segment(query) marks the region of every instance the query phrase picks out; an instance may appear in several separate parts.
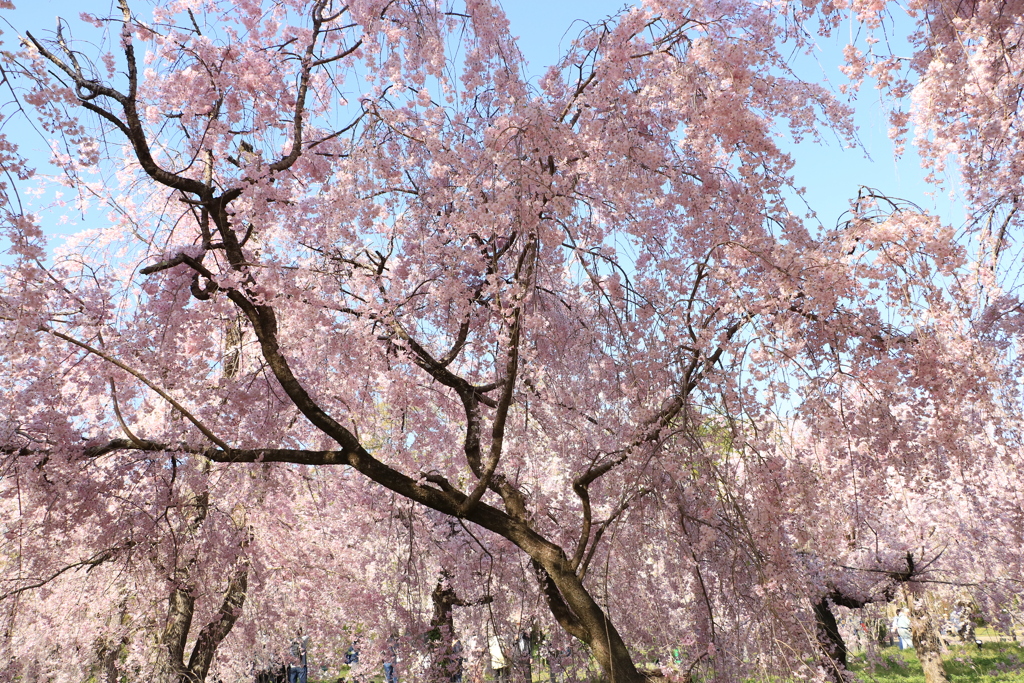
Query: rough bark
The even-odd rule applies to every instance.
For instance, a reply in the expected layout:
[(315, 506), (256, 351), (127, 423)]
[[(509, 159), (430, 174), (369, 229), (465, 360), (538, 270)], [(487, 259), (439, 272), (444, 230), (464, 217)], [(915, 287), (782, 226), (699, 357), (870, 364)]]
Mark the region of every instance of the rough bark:
[(188, 680), (200, 682), (205, 680), (218, 647), (231, 630), (241, 612), (247, 592), (248, 566), (243, 566), (234, 574), (224, 595), (224, 599), (216, 617), (202, 629), (198, 635), (188, 663)]
[(195, 609), (195, 599), (191, 587), (180, 586), (173, 590), (168, 601), (168, 611), (163, 640), (166, 649), (164, 664), (158, 678), (169, 683), (203, 683), (206, 679), (217, 649), (225, 637), (229, 634), (241, 611), (246, 595), (248, 575), (248, 566), (243, 564), (232, 576), (216, 616), (195, 635), (195, 641), (186, 662), (187, 646)]
[(908, 603), (910, 610), (913, 644), (922, 667), (926, 683), (950, 683), (944, 671), (941, 656), (941, 646), (938, 634), (939, 624), (928, 607), (923, 595), (918, 597), (910, 595), (908, 590)]
[(194, 604), (195, 600), (191, 586), (185, 585), (180, 585), (171, 590), (168, 600), (168, 609), (162, 641), (166, 649), (166, 658), (161, 676), (168, 683), (184, 680), (187, 671), (184, 661), (185, 650), (194, 612)]
[(457, 645), (458, 637), (455, 631), (453, 610), (454, 606), (464, 606), (470, 603), (460, 599), (450, 584), (448, 576), (443, 572), (431, 595), (434, 610), (430, 624), (431, 628), (427, 636), (431, 657), (429, 679), (438, 683), (461, 680), (463, 661), (461, 655), (461, 646)]
[(99, 680), (103, 683), (119, 683), (121, 675), (119, 666), (119, 661), (123, 648), (123, 644), (119, 643), (115, 645), (108, 645), (102, 648), (99, 653), (100, 665), (100, 673)]
[(913, 554), (907, 553), (906, 558), (907, 566), (905, 571), (890, 572), (872, 594), (867, 596), (851, 596), (834, 586), (829, 586), (829, 592), (820, 598), (812, 607), (816, 622), (818, 643), (823, 655), (823, 665), (830, 680), (842, 682), (848, 679), (848, 648), (838, 628), (832, 606), (839, 606), (851, 609), (862, 609), (868, 604), (892, 601), (901, 588), (914, 577), (917, 570)]
[(825, 656), (823, 660), (826, 676), (835, 683), (845, 683), (848, 664), (848, 652), (847, 647), (839, 631), (836, 619), (827, 598), (823, 598), (813, 605), (817, 629), (816, 633), (818, 644)]

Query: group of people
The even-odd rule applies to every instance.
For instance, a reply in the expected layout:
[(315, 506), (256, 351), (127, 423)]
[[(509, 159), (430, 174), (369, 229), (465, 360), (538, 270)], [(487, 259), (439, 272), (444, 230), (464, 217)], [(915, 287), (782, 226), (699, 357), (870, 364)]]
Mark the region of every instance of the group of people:
[(303, 635), (300, 629), (298, 637), (290, 644), (288, 656), (284, 662), (276, 656), (260, 669), (258, 664), (254, 674), (255, 683), (308, 683), (308, 664), (307, 653), (309, 638)]
[[(980, 647), (982, 642), (975, 637), (973, 622), (970, 615), (970, 610), (962, 604), (958, 603), (950, 613), (940, 633), (945, 643), (949, 644), (953, 639), (968, 643), (974, 643)], [(894, 638), (899, 649), (913, 649), (912, 629), (909, 608), (902, 607), (892, 621), (890, 627), (890, 636)]]
[[(398, 683), (398, 678), (396, 670), (397, 644), (397, 637), (391, 636), (388, 640), (384, 653), (383, 670), (385, 683)], [(344, 663), (351, 668), (359, 664), (360, 658), (360, 640), (356, 639), (350, 645), (343, 658)], [(360, 680), (357, 676), (354, 680)]]
[[(254, 677), (255, 683), (308, 683), (308, 656), (309, 638), (300, 632), (291, 643), (284, 659), (276, 658), (269, 665), (255, 666)], [(488, 640), (491, 667), (496, 681), (511, 681), (514, 677), (513, 672), (514, 664), (523, 660), (529, 661), (532, 655), (533, 645), (531, 634), (524, 632), (518, 636), (509, 650), (504, 650), (498, 638), (492, 635)], [(383, 683), (399, 683), (397, 668), (397, 636), (392, 635), (388, 640), (383, 655)], [(450, 683), (462, 683), (463, 647), (460, 640), (454, 639), (449, 647), (449, 655), (453, 666), (449, 679)], [(350, 671), (358, 666), (360, 659), (360, 639), (354, 639), (343, 656), (343, 662), (348, 666)], [(571, 650), (553, 651), (559, 663), (564, 656), (571, 656)], [(553, 679), (562, 667), (553, 660), (550, 665)], [(357, 682), (366, 678), (353, 671), (351, 680)], [(340, 678), (339, 683), (346, 679)]]
[(943, 628), (942, 635), (950, 639), (957, 639), (965, 643), (973, 643), (981, 647), (981, 641), (976, 637), (974, 623), (971, 617), (971, 612), (970, 607), (962, 603), (958, 603), (950, 613), (947, 622)]

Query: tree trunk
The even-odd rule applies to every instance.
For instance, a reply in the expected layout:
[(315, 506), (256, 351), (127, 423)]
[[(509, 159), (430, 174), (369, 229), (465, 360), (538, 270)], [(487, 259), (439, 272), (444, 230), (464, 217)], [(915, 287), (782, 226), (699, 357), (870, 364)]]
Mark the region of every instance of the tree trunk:
[(848, 664), (848, 651), (845, 643), (839, 631), (836, 619), (827, 598), (821, 598), (813, 607), (817, 630), (817, 641), (824, 655), (823, 660), (826, 676), (835, 683), (845, 683)]
[(647, 683), (647, 677), (638, 671), (629, 652), (616, 628), (585, 587), (560, 548), (550, 545), (547, 549), (530, 552), (552, 614), (566, 631), (589, 646), (592, 654), (602, 669), (607, 683)]
[(459, 598), (449, 583), (450, 577), (444, 570), (431, 595), (433, 604), (434, 613), (431, 620), (431, 630), (427, 633), (428, 646), (431, 658), (429, 680), (435, 683), (447, 683), (461, 680), (463, 660), (461, 654), (461, 648), (454, 628), (453, 607), (468, 604)]
[(118, 665), (122, 648), (120, 644), (104, 647), (100, 651), (100, 666), (101, 668), (99, 680), (103, 683), (117, 683), (120, 679), (120, 673)]
[(194, 612), (194, 598), (191, 586), (185, 583), (185, 571), (180, 571), (177, 577), (184, 585), (177, 585), (169, 594), (167, 617), (162, 639), (163, 644), (166, 649), (165, 657), (158, 673), (157, 679), (169, 683), (176, 683), (184, 678), (186, 671), (184, 660), (184, 654)]
[(950, 683), (943, 669), (941, 655), (941, 647), (938, 635), (938, 624), (928, 607), (923, 595), (916, 598), (908, 593), (908, 603), (910, 610), (913, 644), (924, 673), (925, 683)]
[[(122, 675), (120, 664), (122, 656), (126, 654), (129, 641), (127, 635), (122, 635), (118, 638), (109, 640), (105, 639), (100, 643), (97, 651), (99, 666), (99, 670), (96, 678), (99, 683), (119, 683)], [(126, 604), (127, 598), (121, 602), (120, 609), (119, 624), (122, 628), (127, 625), (129, 621)]]
[(195, 598), (189, 585), (176, 587), (169, 596), (167, 621), (163, 636), (163, 642), (166, 649), (165, 657), (156, 677), (158, 681), (169, 683), (201, 683), (205, 681), (218, 647), (231, 630), (241, 611), (247, 592), (248, 566), (243, 563), (231, 577), (220, 607), (214, 619), (204, 626), (197, 635), (187, 665), (184, 659), (195, 609)]
[(216, 617), (201, 630), (197, 637), (188, 664), (188, 675), (186, 680), (202, 683), (206, 678), (218, 647), (231, 630), (242, 610), (247, 592), (248, 566), (244, 565), (232, 576)]

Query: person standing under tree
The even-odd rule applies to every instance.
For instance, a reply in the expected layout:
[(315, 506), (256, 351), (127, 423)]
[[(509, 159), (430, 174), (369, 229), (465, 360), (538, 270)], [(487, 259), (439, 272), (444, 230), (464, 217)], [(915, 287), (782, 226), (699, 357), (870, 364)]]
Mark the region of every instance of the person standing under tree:
[(494, 680), (500, 682), (507, 682), (511, 677), (511, 668), (504, 653), (500, 640), (497, 635), (491, 635), (488, 641), (488, 646), (491, 662), (491, 667), (494, 673)]
[(899, 612), (893, 622), (893, 626), (898, 636), (899, 647), (901, 650), (913, 648), (911, 624), (908, 608), (904, 607)]
[(384, 671), (385, 683), (398, 683), (398, 677), (395, 670), (397, 655), (397, 636), (393, 634), (388, 638), (384, 653), (383, 669)]
[(307, 653), (308, 643), (308, 637), (304, 636), (300, 627), (297, 639), (292, 641), (290, 649), (291, 660), (288, 667), (288, 683), (307, 683), (308, 669)]

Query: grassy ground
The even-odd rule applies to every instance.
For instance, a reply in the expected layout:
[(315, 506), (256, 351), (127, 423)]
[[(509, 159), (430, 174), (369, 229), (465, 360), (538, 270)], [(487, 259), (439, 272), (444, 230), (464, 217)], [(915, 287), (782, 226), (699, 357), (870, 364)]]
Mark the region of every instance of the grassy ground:
[[(951, 683), (1024, 683), (1024, 647), (1012, 643), (988, 642), (980, 649), (972, 646), (954, 647), (944, 659), (944, 667)], [(863, 655), (851, 657), (851, 669), (862, 683), (924, 683), (924, 676), (916, 654), (913, 650), (901, 651), (894, 647), (882, 649), (882, 661), (874, 664), (865, 661)], [(547, 669), (535, 665), (533, 683), (548, 683), (549, 679)], [(337, 677), (317, 682), (311, 670), (309, 683), (336, 683)], [(383, 675), (375, 675), (369, 679), (369, 683), (383, 683)], [(341, 674), (348, 681), (348, 667), (344, 666)]]
[[(986, 643), (982, 649), (972, 647), (954, 648), (944, 660), (944, 667), (947, 675), (952, 683), (1024, 683), (1024, 648), (1010, 643)], [(920, 664), (913, 650), (900, 651), (896, 648), (888, 648), (882, 651), (882, 664), (873, 666), (860, 658), (855, 658), (850, 666), (861, 681), (876, 683), (923, 683), (924, 678)]]

